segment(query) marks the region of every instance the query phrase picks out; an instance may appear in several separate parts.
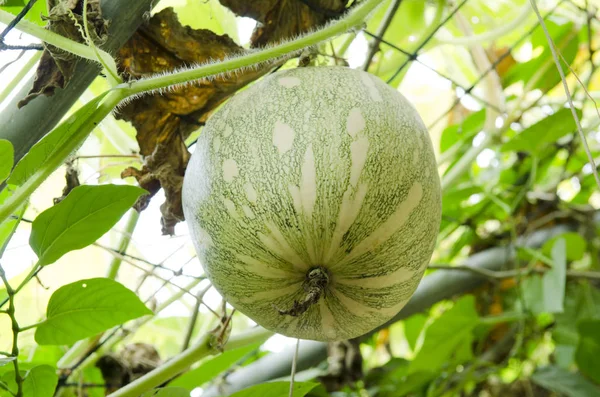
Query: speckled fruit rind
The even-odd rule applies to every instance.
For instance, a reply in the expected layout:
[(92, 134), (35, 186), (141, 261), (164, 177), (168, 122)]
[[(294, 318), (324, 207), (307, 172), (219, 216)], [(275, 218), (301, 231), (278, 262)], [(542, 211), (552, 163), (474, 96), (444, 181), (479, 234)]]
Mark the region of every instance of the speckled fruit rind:
[[(290, 337), (327, 341), (341, 340), (359, 336), (381, 325), (398, 313), (415, 291), (433, 251), (441, 217), (440, 185), (432, 145), (425, 126), (416, 111), (401, 94), (370, 74), (342, 67), (294, 68), (274, 73), (231, 99), (209, 119), (200, 136), (186, 173), (183, 189), (184, 211), (198, 255), (210, 280), (227, 301), (263, 327)], [(319, 266), (328, 270), (329, 281), (323, 295), (306, 312), (295, 317), (278, 313), (306, 297), (304, 284), (308, 271)]]

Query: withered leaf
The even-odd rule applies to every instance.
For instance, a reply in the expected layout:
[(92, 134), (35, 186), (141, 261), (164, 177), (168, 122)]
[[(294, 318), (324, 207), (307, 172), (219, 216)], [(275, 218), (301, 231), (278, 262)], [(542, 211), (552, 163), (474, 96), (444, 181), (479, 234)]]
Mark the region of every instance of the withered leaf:
[(141, 377), (161, 365), (163, 361), (155, 347), (149, 344), (141, 343), (133, 343), (126, 346), (117, 353), (108, 353), (100, 357), (97, 361), (95, 365), (101, 372), (104, 380), (107, 394), (111, 393)]
[[(257, 69), (247, 70), (228, 77), (222, 77), (209, 81), (196, 82), (158, 95), (147, 95), (133, 101), (121, 109), (118, 117), (131, 122), (137, 131), (137, 139), (144, 162), (142, 169), (129, 168), (123, 171), (122, 177), (134, 176), (140, 185), (150, 193), (135, 204), (139, 211), (145, 208), (151, 197), (162, 187), (167, 201), (161, 206), (163, 234), (172, 234), (176, 223), (183, 220), (183, 211), (181, 205), (181, 191), (184, 173), (190, 156), (183, 142), (194, 131), (201, 127), (215, 108), (240, 88), (268, 72), (275, 64)], [(212, 60), (219, 60), (231, 54), (244, 53), (243, 49), (227, 36), (220, 36), (208, 30), (185, 27), (180, 24), (173, 9), (168, 8), (153, 16), (145, 26), (141, 27), (119, 52), (119, 66), (126, 77), (136, 79), (164, 71), (168, 71)], [(251, 47), (258, 47), (293, 37), (323, 24), (330, 18), (343, 12), (346, 2), (342, 0), (297, 0), (293, 1), (273, 0), (246, 1), (242, 0), (219, 0), (238, 15), (249, 16), (261, 22), (253, 33)]]
[[(130, 168), (123, 172), (122, 177), (134, 176), (141, 186), (153, 195), (162, 187), (167, 201), (161, 206), (163, 233), (172, 235), (174, 225), (184, 219), (181, 204), (181, 187), (189, 156), (183, 141), (206, 121), (208, 114), (230, 95), (243, 86), (265, 73), (265, 69), (240, 74), (189, 84), (160, 95), (147, 95), (133, 101), (121, 109), (117, 117), (131, 122), (136, 129), (140, 152), (144, 157), (144, 165), (141, 170)], [(119, 66), (127, 77), (134, 79), (211, 60), (219, 60), (229, 55), (245, 51), (227, 36), (220, 36), (209, 30), (185, 27), (180, 24), (175, 13), (170, 7), (153, 16), (147, 24), (138, 30), (119, 52)], [(138, 201), (136, 207), (141, 210), (146, 206), (150, 197), (146, 196)]]
[(79, 176), (79, 172), (75, 166), (74, 167), (73, 161), (69, 161), (66, 163), (65, 178), (66, 184), (64, 188), (61, 196), (53, 199), (53, 203), (56, 205), (66, 198), (69, 193), (76, 187), (80, 186)]
[(253, 18), (259, 22), (253, 33), (251, 40), (253, 47), (261, 47), (270, 43), (275, 43), (308, 31), (325, 23), (328, 19), (339, 16), (344, 12), (346, 1), (340, 0), (296, 0), (292, 1), (280, 0), (260, 0), (256, 1), (236, 0), (219, 0), (221, 4), (227, 7), (238, 15)]
[[(45, 49), (40, 60), (32, 88), (27, 96), (17, 103), (19, 108), (24, 106), (37, 96), (41, 95), (52, 96), (57, 88), (63, 88), (67, 85), (73, 74), (78, 61), (77, 56), (50, 45), (45, 44)], [(43, 18), (48, 21), (46, 29), (81, 43), (85, 42), (83, 35), (83, 0), (58, 0), (49, 2), (49, 16)], [(88, 0), (87, 9), (88, 29), (92, 40), (97, 45), (101, 44), (107, 39), (108, 22), (103, 19), (99, 0)]]

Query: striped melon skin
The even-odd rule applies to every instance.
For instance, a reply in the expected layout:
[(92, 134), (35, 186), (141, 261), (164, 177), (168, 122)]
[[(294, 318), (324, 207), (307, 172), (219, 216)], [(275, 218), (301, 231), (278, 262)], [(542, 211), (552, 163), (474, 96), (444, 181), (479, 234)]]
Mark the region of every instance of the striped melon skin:
[[(184, 211), (198, 255), (210, 280), (229, 303), (262, 326), (286, 336), (324, 341), (342, 340), (360, 336), (389, 320), (405, 305), (417, 287), (433, 251), (441, 217), (440, 183), (431, 142), (424, 124), (415, 110), (398, 92), (368, 73), (341, 67), (294, 68), (274, 73), (231, 99), (209, 119), (198, 141), (185, 175), (183, 190)], [(309, 272), (316, 267), (326, 269), (328, 282), (320, 298), (302, 314), (295, 316), (279, 313), (278, 309), (287, 309), (306, 298), (305, 281)]]

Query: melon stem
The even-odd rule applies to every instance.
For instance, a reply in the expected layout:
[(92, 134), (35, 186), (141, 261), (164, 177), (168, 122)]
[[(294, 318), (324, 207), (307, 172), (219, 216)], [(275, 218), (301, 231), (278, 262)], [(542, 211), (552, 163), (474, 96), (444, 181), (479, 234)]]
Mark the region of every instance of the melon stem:
[(303, 283), (303, 288), (306, 293), (305, 298), (301, 301), (295, 300), (291, 308), (287, 310), (277, 309), (279, 314), (296, 317), (304, 313), (313, 305), (317, 304), (323, 294), (329, 283), (329, 273), (326, 268), (319, 266), (310, 269), (306, 275), (306, 279)]

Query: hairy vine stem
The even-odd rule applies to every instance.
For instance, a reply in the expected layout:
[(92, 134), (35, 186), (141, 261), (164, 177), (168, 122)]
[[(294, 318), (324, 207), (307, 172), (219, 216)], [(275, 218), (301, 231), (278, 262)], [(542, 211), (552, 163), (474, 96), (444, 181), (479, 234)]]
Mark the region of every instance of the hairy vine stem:
[(123, 89), (128, 97), (147, 92), (159, 90), (201, 79), (235, 71), (275, 60), (295, 54), (304, 49), (344, 33), (362, 24), (381, 2), (377, 0), (365, 0), (350, 11), (345, 17), (331, 22), (324, 27), (311, 33), (306, 34), (295, 39), (281, 44), (220, 61), (198, 66), (198, 67), (123, 84), (116, 87)]

